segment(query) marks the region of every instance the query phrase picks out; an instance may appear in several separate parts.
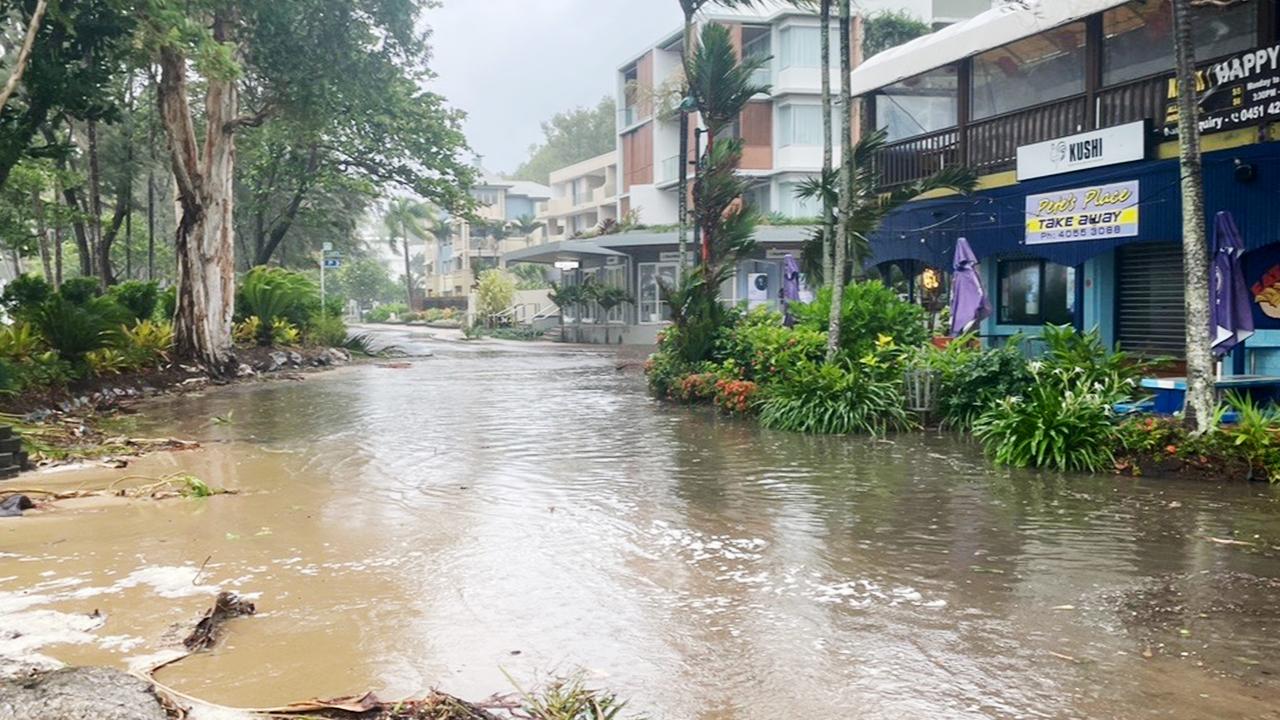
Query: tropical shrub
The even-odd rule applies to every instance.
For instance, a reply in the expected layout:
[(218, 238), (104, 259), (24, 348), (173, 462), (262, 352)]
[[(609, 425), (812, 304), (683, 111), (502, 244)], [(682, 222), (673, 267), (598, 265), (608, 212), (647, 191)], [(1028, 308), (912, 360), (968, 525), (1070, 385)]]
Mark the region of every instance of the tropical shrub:
[(156, 283), (140, 281), (127, 281), (111, 287), (108, 291), (108, 295), (131, 313), (136, 321), (150, 320), (155, 314), (159, 299), (159, 288)]
[(277, 317), (269, 327), (270, 336), (270, 340), (268, 344), (279, 346), (293, 346), (298, 345), (301, 339), (301, 333), (298, 327), (283, 317)]
[(1252, 475), (1268, 478), (1273, 482), (1280, 481), (1280, 411), (1273, 406), (1264, 406), (1257, 403), (1247, 394), (1232, 393), (1227, 396), (1227, 405), (1238, 414), (1236, 424), (1216, 427), (1216, 432), (1223, 434), (1232, 454), (1248, 464)]
[(662, 298), (670, 306), (673, 326), (667, 330), (665, 348), (687, 363), (696, 364), (715, 359), (717, 348), (723, 344), (724, 339), (736, 325), (739, 317), (738, 311), (724, 306), (718, 298), (719, 280), (709, 286), (704, 274), (705, 266), (699, 266), (672, 288), (660, 283), (659, 290)]
[(732, 379), (718, 379), (715, 385), (715, 403), (717, 407), (731, 414), (747, 414), (752, 411), (759, 386), (754, 382), (748, 380)]
[(262, 323), (260, 319), (256, 316), (251, 316), (233, 325), (233, 341), (238, 344), (248, 345), (257, 342), (260, 336)]
[(1040, 337), (1045, 345), (1045, 352), (1040, 360), (1051, 367), (1077, 368), (1083, 371), (1080, 377), (1079, 385), (1093, 388), (1098, 392), (1112, 398), (1113, 403), (1129, 399), (1133, 394), (1141, 378), (1151, 370), (1152, 363), (1140, 361), (1137, 357), (1124, 352), (1111, 351), (1102, 344), (1100, 332), (1097, 328), (1082, 334), (1069, 325), (1045, 325)]
[(486, 318), (490, 316), (504, 311), (513, 304), (516, 290), (516, 280), (509, 272), (496, 268), (490, 268), (480, 273), (478, 278), (477, 301), (477, 310), (481, 316)]
[[(895, 292), (878, 281), (853, 282), (845, 288), (842, 303), (842, 327), (840, 348), (847, 358), (856, 360), (873, 351), (878, 339), (883, 336), (891, 337), (898, 347), (911, 348), (924, 344), (928, 335), (923, 308), (899, 299)], [(831, 288), (822, 288), (812, 303), (795, 303), (791, 307), (798, 326), (824, 332), (829, 326), (831, 304)]]
[[(280, 268), (266, 268), (260, 266), (246, 273), (237, 294), (236, 315), (243, 319), (255, 314), (262, 319), (262, 327), (269, 329), (276, 319), (283, 319), (297, 327), (303, 327), (319, 307), (320, 288), (305, 275)], [(270, 337), (260, 336), (259, 342), (269, 342)]]
[(174, 342), (174, 332), (171, 323), (144, 320), (131, 327), (123, 327), (120, 331), (118, 343), (119, 349), (124, 356), (130, 369), (143, 369), (156, 367), (169, 361)]
[(346, 324), (339, 316), (326, 315), (321, 317), (313, 318), (306, 328), (305, 335), (306, 342), (313, 345), (324, 347), (340, 347), (346, 339), (348, 332)]
[(158, 319), (168, 321), (172, 321), (176, 313), (176, 287), (171, 286), (158, 293), (157, 312)]
[(97, 279), (90, 277), (77, 277), (64, 280), (56, 293), (71, 303), (77, 305), (84, 305), (93, 299), (102, 296), (100, 283)]
[(5, 326), (0, 326), (0, 359), (19, 362), (28, 362), (44, 350), (44, 340), (29, 322), (20, 321), (11, 325)]
[(0, 304), (11, 317), (22, 318), (46, 301), (53, 294), (53, 288), (41, 277), (34, 275), (21, 275), (8, 283), (0, 297)]
[(721, 354), (742, 369), (741, 377), (762, 382), (779, 374), (792, 374), (803, 362), (818, 363), (825, 358), (827, 333), (806, 327), (787, 328), (782, 325), (782, 316), (778, 313), (758, 309), (748, 313), (725, 335)]
[(671, 398), (672, 391), (678, 381), (690, 372), (690, 366), (682, 360), (674, 353), (667, 349), (668, 339), (674, 328), (667, 328), (659, 336), (659, 350), (651, 355), (645, 364), (646, 377), (651, 394), (659, 398)]
[(1001, 399), (1021, 393), (1030, 381), (1026, 358), (1019, 348), (1020, 341), (1017, 337), (999, 348), (983, 349), (970, 335), (956, 339), (944, 348), (939, 349), (929, 345), (924, 346), (913, 360), (914, 367), (936, 372), (938, 381), (937, 389), (938, 409), (943, 425), (959, 429), (968, 429), (978, 417)]
[(694, 373), (683, 376), (672, 388), (670, 398), (689, 403), (707, 402), (712, 401), (716, 398), (717, 390), (716, 385), (720, 378), (715, 373), (708, 372), (704, 373)]
[(392, 303), (378, 306), (367, 312), (365, 316), (366, 320), (370, 322), (380, 323), (387, 322), (392, 316), (401, 317), (408, 313), (408, 307), (401, 303)]
[(97, 377), (120, 374), (132, 368), (128, 359), (122, 351), (113, 347), (106, 347), (87, 352), (84, 356), (84, 362), (90, 375)]
[(64, 360), (73, 364), (81, 362), (86, 353), (107, 346), (118, 329), (127, 324), (131, 318), (129, 313), (109, 297), (94, 297), (81, 304), (68, 299), (59, 292), (42, 304), (32, 315), (32, 323), (50, 348)]
[(819, 364), (804, 361), (790, 374), (766, 385), (758, 405), (760, 421), (764, 427), (795, 432), (823, 434), (882, 434), (887, 431), (911, 427), (911, 421), (905, 410), (900, 380), (878, 367), (846, 361)]
[(1113, 449), (1116, 438), (1111, 409), (1115, 399), (1103, 385), (1092, 381), (1090, 369), (1033, 362), (1029, 364), (1030, 382), (1021, 394), (1001, 399), (974, 422), (973, 431), (997, 464), (1021, 468), (1038, 467), (1066, 471), (1096, 472), (1112, 466), (1114, 459)]

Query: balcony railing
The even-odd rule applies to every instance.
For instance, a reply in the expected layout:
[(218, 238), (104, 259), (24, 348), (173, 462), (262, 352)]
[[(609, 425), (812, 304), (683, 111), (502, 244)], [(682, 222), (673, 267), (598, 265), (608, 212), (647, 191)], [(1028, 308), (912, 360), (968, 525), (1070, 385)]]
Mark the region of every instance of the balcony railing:
[[(946, 166), (964, 164), (983, 175), (1016, 169), (1017, 147), (1148, 118), (1155, 118), (1157, 127), (1161, 125), (1166, 114), (1168, 76), (1158, 76), (1111, 88), (1100, 89), (1093, 95), (1085, 94), (968, 123), (964, 126), (909, 138), (887, 144), (877, 158), (883, 185), (894, 186), (921, 179)], [(1094, 112), (1090, 113), (1090, 104), (1094, 104)]]
[(678, 180), (679, 162), (679, 154), (664, 159), (661, 164), (660, 169), (660, 182), (673, 182)]

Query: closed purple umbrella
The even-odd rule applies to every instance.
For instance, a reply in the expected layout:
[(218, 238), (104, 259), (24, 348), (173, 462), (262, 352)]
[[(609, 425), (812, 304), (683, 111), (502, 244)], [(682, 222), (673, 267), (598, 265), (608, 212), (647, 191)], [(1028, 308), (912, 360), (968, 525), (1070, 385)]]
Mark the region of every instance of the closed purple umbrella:
[(1211, 277), (1211, 333), (1213, 354), (1223, 356), (1254, 334), (1254, 325), (1251, 305), (1243, 274), (1241, 259), (1244, 252), (1244, 244), (1232, 214), (1224, 211), (1216, 214), (1213, 247), (1213, 259)]
[(979, 323), (991, 315), (991, 307), (983, 288), (977, 269), (977, 259), (965, 237), (957, 240), (954, 256), (951, 305), (951, 336), (958, 336), (976, 329)]
[(783, 280), (781, 293), (784, 316), (784, 324), (788, 327), (793, 326), (795, 321), (790, 312), (790, 303), (800, 299), (801, 284), (800, 277), (800, 269), (796, 260), (791, 254), (785, 254), (783, 268)]

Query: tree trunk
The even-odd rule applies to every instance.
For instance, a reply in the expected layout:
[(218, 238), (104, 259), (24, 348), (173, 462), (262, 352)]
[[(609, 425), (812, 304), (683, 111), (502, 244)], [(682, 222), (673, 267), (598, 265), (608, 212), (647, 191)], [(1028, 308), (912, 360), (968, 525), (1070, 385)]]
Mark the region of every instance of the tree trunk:
[(55, 289), (60, 289), (63, 279), (63, 261), (62, 232), (60, 226), (55, 226), (53, 231), (54, 235), (54, 272), (53, 285)]
[(405, 278), (407, 306), (410, 313), (414, 310), (411, 269), (410, 265), (410, 255), (407, 228), (402, 220), (402, 238)]
[(1209, 332), (1209, 259), (1207, 245), (1199, 125), (1199, 108), (1195, 74), (1195, 55), (1192, 37), (1191, 0), (1173, 0), (1175, 64), (1178, 80), (1179, 144), (1181, 172), (1187, 363), (1186, 418), (1200, 433), (1210, 429), (1215, 405), (1213, 382), (1214, 375)]
[[(83, 218), (83, 212), (76, 189), (72, 187), (62, 187), (60, 181), (55, 180), (55, 185), (60, 188), (63, 201), (72, 212), (72, 225), (77, 246), (82, 276), (92, 276), (91, 257), (88, 234)], [(53, 145), (58, 143), (57, 135), (52, 128), (47, 126), (42, 129), (42, 133), (47, 144)], [(65, 170), (69, 169), (74, 172), (76, 168), (74, 162), (58, 157), (57, 162), (58, 170)], [(59, 244), (59, 256), (62, 251)]]
[[(190, 109), (186, 71), (187, 59), (176, 48), (166, 47), (160, 51), (161, 79), (158, 92), (162, 119), (168, 139), (181, 212), (175, 237), (177, 261), (177, 301), (175, 321), (175, 347), (179, 356), (199, 362), (211, 372), (224, 375), (234, 370), (235, 362), (231, 337), (234, 295), (234, 206), (233, 183), (235, 164), (234, 126), (238, 108), (238, 88), (234, 79), (216, 78), (208, 79), (205, 103), (206, 135), (202, 154)], [(225, 42), (229, 21), (220, 15), (214, 19), (214, 38)]]
[(55, 284), (51, 259), (49, 232), (45, 220), (44, 204), (39, 191), (32, 192), (33, 212), (36, 220), (38, 248), (45, 281), (51, 285)]
[(841, 40), (841, 106), (845, 111), (842, 115), (842, 141), (844, 146), (839, 175), (839, 213), (834, 246), (833, 277), (831, 285), (831, 305), (827, 357), (828, 362), (835, 361), (840, 345), (846, 247), (845, 239), (848, 235), (853, 202), (851, 185), (853, 156), (851, 145), (852, 127), (852, 114), (851, 72), (852, 58), (850, 37), (851, 25), (850, 0), (839, 0), (839, 25)]
[[(684, 275), (688, 262), (687, 238), (688, 234), (688, 168), (690, 116), (684, 105), (684, 96), (680, 102), (679, 118), (678, 163), (677, 172), (678, 271), (680, 276)], [(694, 30), (694, 18), (692, 13), (686, 12), (684, 20), (682, 52), (682, 66), (685, 75), (684, 88), (684, 95), (688, 95), (688, 75), (687, 68), (693, 54)]]
[(24, 40), (15, 63), (13, 71), (0, 92), (0, 112), (4, 109), (8, 101), (16, 89), (24, 74), (44, 15), (47, 8), (47, 0), (38, 0), (27, 29)]
[(101, 214), (101, 179), (97, 135), (97, 122), (91, 118), (87, 124), (89, 175), (89, 205), (91, 236), (91, 251), (90, 272), (98, 275), (101, 287), (104, 291), (110, 284), (110, 269), (109, 250), (104, 264), (102, 252), (103, 241)]
[[(823, 173), (824, 185), (833, 168), (833, 123), (832, 116), (833, 108), (830, 77), (831, 71), (830, 32), (831, 0), (821, 0), (820, 15), (820, 33), (821, 53), (820, 70), (822, 74), (821, 81), (823, 125)], [(832, 254), (835, 229), (835, 209), (825, 191), (822, 198), (824, 222), (822, 244), (822, 261), (823, 281), (829, 283), (833, 281), (832, 262)], [(848, 152), (847, 141), (842, 147), (842, 152)]]
[(258, 229), (259, 236), (254, 265), (266, 265), (282, 242), (295, 221), (302, 203), (306, 198), (310, 188), (310, 182), (308, 178), (318, 170), (319, 162), (319, 147), (312, 144), (309, 151), (305, 173), (279, 220), (274, 223), (268, 232), (260, 225)]

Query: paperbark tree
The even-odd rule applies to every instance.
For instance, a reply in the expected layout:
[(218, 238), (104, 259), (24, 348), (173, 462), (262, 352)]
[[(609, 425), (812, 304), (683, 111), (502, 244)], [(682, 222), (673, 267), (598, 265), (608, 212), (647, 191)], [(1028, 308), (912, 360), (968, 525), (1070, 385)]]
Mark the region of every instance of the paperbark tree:
[(1209, 332), (1209, 260), (1207, 243), (1199, 124), (1199, 107), (1195, 68), (1195, 51), (1192, 35), (1192, 0), (1173, 0), (1175, 59), (1178, 88), (1178, 122), (1181, 177), (1186, 329), (1186, 364), (1187, 368), (1186, 417), (1199, 433), (1209, 430), (1214, 412), (1213, 365)]
[[(239, 117), (239, 90), (234, 72), (227, 67), (207, 74), (204, 107), (205, 140), (202, 147), (198, 138), (189, 95), (188, 58), (185, 49), (175, 44), (163, 44), (159, 50), (160, 79), (158, 93), (161, 120), (167, 136), (180, 213), (175, 238), (178, 280), (174, 326), (176, 351), (180, 356), (198, 361), (213, 373), (231, 373), (236, 365), (231, 338), (234, 296), (234, 237), (233, 233), (235, 152), (235, 129), (251, 121)], [(233, 20), (226, 9), (218, 9), (212, 16), (212, 39), (222, 47), (232, 40)]]

